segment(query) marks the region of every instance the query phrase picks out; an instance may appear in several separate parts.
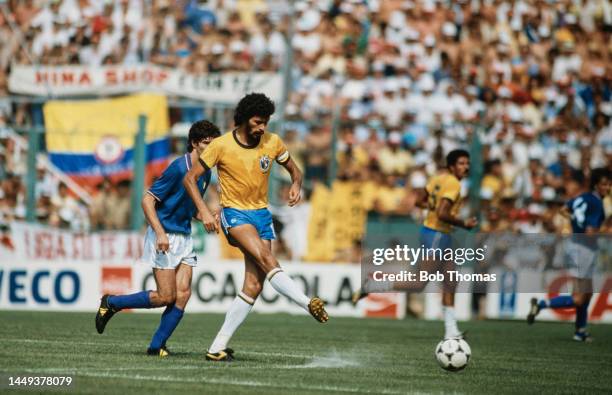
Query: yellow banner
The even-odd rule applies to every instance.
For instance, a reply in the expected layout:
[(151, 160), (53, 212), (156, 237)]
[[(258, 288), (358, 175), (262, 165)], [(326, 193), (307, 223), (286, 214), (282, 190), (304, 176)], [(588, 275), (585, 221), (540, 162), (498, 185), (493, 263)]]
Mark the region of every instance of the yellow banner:
[(365, 228), (365, 223), (367, 216), (368, 202), (365, 184), (356, 182), (342, 182), (338, 181), (333, 184), (331, 191), (325, 186), (321, 184), (316, 185), (311, 198), (311, 213), (308, 230), (308, 253), (304, 260), (311, 261), (332, 261), (353, 246), (355, 241), (362, 239)]
[(159, 139), (168, 133), (169, 125), (167, 101), (164, 95), (141, 94), (119, 98), (96, 100), (66, 101), (48, 101), (43, 108), (46, 133), (47, 150), (55, 152), (89, 153), (94, 151), (104, 136), (112, 136), (116, 138), (124, 149), (132, 148), (134, 141), (134, 136), (138, 130), (138, 118), (141, 113), (147, 117), (146, 130), (146, 142)]
[(328, 261), (332, 261), (334, 257), (334, 246), (333, 231), (330, 214), (331, 210), (329, 203), (331, 196), (330, 190), (324, 184), (316, 184), (311, 197), (311, 211), (308, 228), (308, 254), (303, 258), (307, 261), (316, 261), (321, 262)]

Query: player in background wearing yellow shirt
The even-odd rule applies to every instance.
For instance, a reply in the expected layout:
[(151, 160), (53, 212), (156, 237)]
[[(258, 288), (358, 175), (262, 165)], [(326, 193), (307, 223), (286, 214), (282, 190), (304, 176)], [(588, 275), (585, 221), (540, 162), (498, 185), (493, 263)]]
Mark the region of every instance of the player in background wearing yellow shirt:
[[(460, 180), (468, 175), (470, 164), (469, 153), (464, 150), (453, 150), (446, 156), (447, 172), (432, 177), (427, 184), (419, 199), (419, 206), (428, 208), (428, 212), (420, 232), (421, 243), (425, 249), (439, 249), (444, 250), (452, 247), (451, 231), (455, 225), (470, 230), (477, 225), (477, 218), (462, 219), (457, 216), (461, 205), (461, 185)], [(445, 325), (445, 338), (459, 338), (464, 335), (459, 331), (455, 317), (454, 302), (456, 284), (446, 282), (443, 288), (442, 297), (443, 313)], [(422, 261), (419, 265), (419, 269), (432, 273), (441, 268), (445, 272), (454, 269), (454, 262)], [(422, 291), (428, 282), (415, 281), (408, 283), (395, 284), (394, 290), (415, 292)], [(360, 290), (353, 295), (354, 304), (368, 294)]]
[[(269, 120), (275, 110), (274, 103), (263, 94), (251, 93), (242, 98), (235, 109), (234, 118), (236, 128), (213, 141), (201, 155), (199, 163), (193, 166), (184, 179), (184, 186), (193, 200), (207, 232), (218, 232), (218, 220), (230, 243), (240, 249), (244, 255), (245, 267), (245, 276), (242, 290), (233, 302), (227, 313), (223, 324), (207, 353), (206, 358), (213, 361), (232, 361), (234, 351), (226, 347), (229, 340), (247, 316), (263, 288), (263, 282), (267, 279), (275, 290), (299, 305), (320, 322), (327, 322), (328, 316), (322, 300), (318, 297), (308, 298), (282, 269), (272, 253), (271, 242), (275, 237), (271, 214), (268, 210), (268, 182), (273, 162), (277, 162), (289, 172), (292, 182), (289, 193), (289, 207), (297, 204), (301, 197), (302, 173), (295, 164), (280, 137), (265, 130)], [(196, 187), (196, 181), (206, 170), (217, 167), (221, 191), (221, 212), (213, 217)]]
[[(445, 250), (452, 247), (451, 230), (456, 226), (468, 229), (474, 228), (478, 223), (476, 218), (462, 219), (457, 216), (461, 205), (461, 185), (460, 180), (467, 176), (469, 172), (470, 162), (469, 153), (464, 150), (454, 150), (449, 152), (446, 158), (448, 173), (433, 176), (426, 186), (426, 193), (421, 202), (427, 202), (428, 213), (421, 230), (421, 241), (425, 248), (435, 248)], [(459, 330), (456, 322), (454, 304), (456, 283), (446, 283), (443, 288), (442, 299), (443, 312), (445, 327), (445, 338), (458, 338), (463, 336)], [(433, 262), (434, 266), (441, 266), (444, 271), (454, 270), (455, 262)]]

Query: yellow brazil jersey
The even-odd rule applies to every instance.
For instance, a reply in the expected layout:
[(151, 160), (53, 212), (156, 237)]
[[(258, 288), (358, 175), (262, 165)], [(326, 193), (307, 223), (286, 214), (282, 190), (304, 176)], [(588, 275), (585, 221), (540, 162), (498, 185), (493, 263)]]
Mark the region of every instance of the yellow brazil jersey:
[(250, 147), (241, 144), (237, 139), (234, 132), (228, 132), (212, 141), (205, 150), (200, 157), (209, 169), (217, 166), (221, 192), (221, 206), (242, 209), (259, 209), (267, 207), (268, 201), (268, 182), (273, 162), (284, 163), (289, 160), (289, 154), (283, 142), (276, 134), (265, 132), (256, 146)]
[(424, 226), (437, 231), (448, 233), (452, 230), (452, 225), (444, 222), (438, 218), (437, 211), (441, 203), (442, 199), (448, 199), (452, 202), (451, 211), (451, 215), (457, 215), (460, 207), (461, 201), (460, 195), (461, 189), (461, 185), (459, 180), (454, 175), (446, 173), (434, 176), (430, 180), (426, 185), (426, 189), (428, 193), (428, 213), (424, 222)]

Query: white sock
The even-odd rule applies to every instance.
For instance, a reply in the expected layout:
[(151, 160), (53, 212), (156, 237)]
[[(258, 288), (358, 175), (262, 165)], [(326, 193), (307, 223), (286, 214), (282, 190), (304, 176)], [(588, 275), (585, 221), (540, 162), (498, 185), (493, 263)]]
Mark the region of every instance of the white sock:
[(455, 316), (455, 311), (454, 307), (448, 306), (442, 306), (443, 312), (445, 329), (445, 333), (444, 337), (447, 338), (456, 337), (460, 335), (460, 332), (458, 328), (457, 323)]
[(224, 322), (212, 344), (209, 349), (209, 352), (214, 354), (226, 348), (229, 341), (234, 333), (246, 318), (251, 310), (255, 301), (255, 300), (242, 292), (240, 292), (233, 302), (226, 314)]
[(266, 277), (274, 289), (281, 294), (287, 297), (299, 305), (308, 312), (309, 311), (308, 306), (311, 300), (302, 292), (301, 292), (295, 282), (280, 268), (276, 268), (269, 272)]

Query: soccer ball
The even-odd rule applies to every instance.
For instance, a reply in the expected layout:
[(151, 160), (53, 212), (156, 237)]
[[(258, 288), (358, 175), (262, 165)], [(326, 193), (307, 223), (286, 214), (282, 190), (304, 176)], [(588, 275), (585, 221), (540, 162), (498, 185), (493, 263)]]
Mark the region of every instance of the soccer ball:
[(464, 369), (467, 365), (471, 357), (471, 348), (465, 340), (461, 339), (447, 339), (439, 342), (435, 349), (435, 356), (437, 361), (442, 368), (446, 370), (455, 372)]

